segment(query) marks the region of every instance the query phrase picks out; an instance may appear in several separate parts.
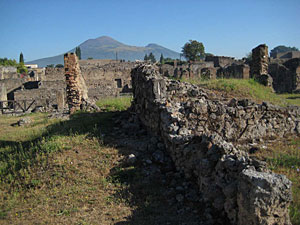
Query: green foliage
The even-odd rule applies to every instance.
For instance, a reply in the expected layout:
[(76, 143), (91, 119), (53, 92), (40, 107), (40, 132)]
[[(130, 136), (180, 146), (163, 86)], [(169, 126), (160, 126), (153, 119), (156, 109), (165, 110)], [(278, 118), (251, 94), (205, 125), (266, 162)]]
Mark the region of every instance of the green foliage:
[(162, 64), (166, 63), (165, 62), (162, 52), (160, 58), (160, 63)]
[(19, 63), (23, 63), (24, 65), (24, 60), (23, 53), (21, 51), (19, 59)]
[(148, 56), (149, 55), (145, 54), (144, 59), (145, 61), (149, 60)]
[(281, 46), (278, 46), (274, 48), (270, 51), (270, 55), (272, 56), (277, 53), (280, 53), (292, 51), (299, 51), (299, 49), (295, 47), (288, 47), (283, 45), (279, 45)]
[(148, 57), (148, 61), (149, 60), (153, 63), (157, 62), (156, 61), (155, 57), (151, 51)]
[(17, 72), (21, 74), (27, 74), (28, 70), (25, 66), (24, 63), (19, 63), (17, 67)]
[(60, 64), (58, 64), (54, 67), (57, 68), (64, 68), (64, 65)]
[(75, 53), (80, 61), (81, 59), (81, 50), (79, 46), (75, 48)]
[(54, 68), (54, 64), (50, 64), (45, 67)]
[(18, 64), (15, 59), (0, 58), (0, 65), (3, 66), (8, 66), (17, 67), (18, 65)]
[(203, 43), (199, 42), (195, 40), (189, 40), (182, 48), (182, 50), (183, 56), (189, 60), (195, 61), (198, 60), (203, 59), (205, 56), (205, 51)]
[(86, 59), (91, 60), (93, 59), (93, 57), (89, 57)]
[(146, 55), (145, 53), (144, 59), (145, 61), (149, 61), (148, 60), (152, 62), (153, 63), (157, 62), (156, 61), (155, 57), (151, 51), (148, 57), (147, 53)]

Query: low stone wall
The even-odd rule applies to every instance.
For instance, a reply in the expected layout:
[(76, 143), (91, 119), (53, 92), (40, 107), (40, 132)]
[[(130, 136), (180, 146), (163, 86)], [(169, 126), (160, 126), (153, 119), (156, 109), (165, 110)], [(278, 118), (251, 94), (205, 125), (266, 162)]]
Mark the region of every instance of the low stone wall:
[(138, 115), (143, 124), (155, 134), (161, 137), (178, 170), (183, 171), (186, 176), (196, 181), (205, 201), (215, 209), (216, 214), (224, 219), (224, 224), (228, 223), (241, 225), (248, 224), (290, 224), (288, 213), (288, 207), (291, 201), (291, 182), (284, 176), (271, 173), (263, 162), (253, 159), (245, 152), (234, 147), (233, 143), (242, 140), (248, 140), (254, 138), (266, 138), (278, 135), (299, 134), (300, 129), (299, 120), (300, 111), (298, 107), (287, 109), (265, 104), (257, 105), (245, 100), (240, 101), (234, 100), (227, 102), (210, 98), (210, 93), (190, 84), (167, 79), (161, 76), (155, 66), (149, 65), (140, 65), (132, 70), (133, 95), (134, 93), (133, 109)]

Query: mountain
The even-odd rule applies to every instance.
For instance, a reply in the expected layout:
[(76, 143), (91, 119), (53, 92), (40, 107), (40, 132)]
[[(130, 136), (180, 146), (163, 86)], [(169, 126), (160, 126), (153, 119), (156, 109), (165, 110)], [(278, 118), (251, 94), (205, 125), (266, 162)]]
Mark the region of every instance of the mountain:
[[(164, 47), (156, 44), (149, 44), (144, 47), (140, 47), (127, 45), (117, 41), (110, 37), (106, 36), (102, 36), (95, 39), (90, 39), (86, 41), (79, 45), (81, 52), (81, 58), (84, 59), (91, 57), (94, 59), (116, 59), (117, 54), (118, 59), (131, 60), (129, 61), (139, 60), (143, 60), (145, 55), (152, 52), (158, 61), (162, 53), (165, 58), (179, 58), (180, 54)], [(26, 62), (26, 64), (38, 64), (40, 68), (50, 64), (63, 64), (63, 57), (64, 53), (56, 56), (44, 58)], [(69, 52), (75, 52), (75, 48), (68, 51)]]

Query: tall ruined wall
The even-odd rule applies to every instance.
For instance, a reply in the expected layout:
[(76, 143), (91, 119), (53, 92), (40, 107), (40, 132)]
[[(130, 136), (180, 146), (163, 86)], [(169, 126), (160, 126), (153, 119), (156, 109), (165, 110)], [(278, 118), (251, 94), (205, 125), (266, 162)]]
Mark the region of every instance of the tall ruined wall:
[(269, 61), (268, 52), (268, 46), (264, 44), (262, 44), (256, 47), (257, 48), (252, 49), (252, 59), (250, 71), (251, 77), (256, 78), (260, 77), (262, 75), (268, 74), (268, 65)]
[(67, 102), (69, 106), (70, 112), (71, 113), (75, 112), (75, 111), (80, 109), (80, 107), (84, 100), (87, 100), (88, 98), (86, 85), (81, 73), (77, 56), (73, 53), (68, 53), (64, 55), (64, 65), (65, 75), (67, 87), (66, 86), (67, 96)]
[(225, 102), (220, 100), (213, 100), (209, 99), (209, 93), (193, 85), (163, 78), (156, 67), (149, 65), (141, 65), (132, 70), (132, 76), (134, 99), (133, 108), (147, 128), (163, 139), (164, 143), (178, 170), (184, 171), (185, 175), (198, 183), (199, 189), (207, 203), (213, 207), (219, 216), (224, 219), (224, 225), (228, 222), (239, 225), (250, 224), (290, 224), (288, 213), (288, 207), (291, 201), (291, 182), (284, 176), (271, 173), (262, 162), (251, 158), (247, 153), (234, 147), (233, 143), (254, 138), (267, 138), (276, 135), (296, 134), (300, 132), (299, 118), (300, 112), (298, 107), (289, 109), (276, 107), (265, 103), (261, 105), (253, 104), (246, 100)]

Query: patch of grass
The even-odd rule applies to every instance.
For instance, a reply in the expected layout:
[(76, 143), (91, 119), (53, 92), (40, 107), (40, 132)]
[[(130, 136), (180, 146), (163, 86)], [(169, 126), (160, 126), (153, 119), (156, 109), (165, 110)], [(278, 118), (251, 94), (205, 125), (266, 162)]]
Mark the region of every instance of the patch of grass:
[(258, 151), (254, 155), (261, 159), (266, 161), (270, 169), (277, 173), (286, 175), (293, 183), (292, 187), (292, 191), (293, 201), (290, 207), (290, 216), (292, 224), (300, 224), (300, 138), (296, 138), (287, 141), (283, 143), (278, 143), (268, 146), (267, 150)]
[(109, 97), (101, 99), (96, 102), (97, 106), (99, 106), (102, 110), (107, 111), (122, 111), (126, 110), (130, 107), (132, 99), (132, 97), (126, 96), (120, 96), (122, 97), (112, 98), (114, 97)]
[(183, 81), (189, 82), (200, 86), (209, 89), (224, 93), (226, 96), (231, 97), (249, 98), (259, 103), (266, 101), (276, 105), (285, 106), (292, 105), (296, 105), (300, 106), (300, 94), (278, 94), (274, 93), (271, 89), (260, 84), (253, 79), (213, 79), (209, 80), (197, 79), (183, 79)]

